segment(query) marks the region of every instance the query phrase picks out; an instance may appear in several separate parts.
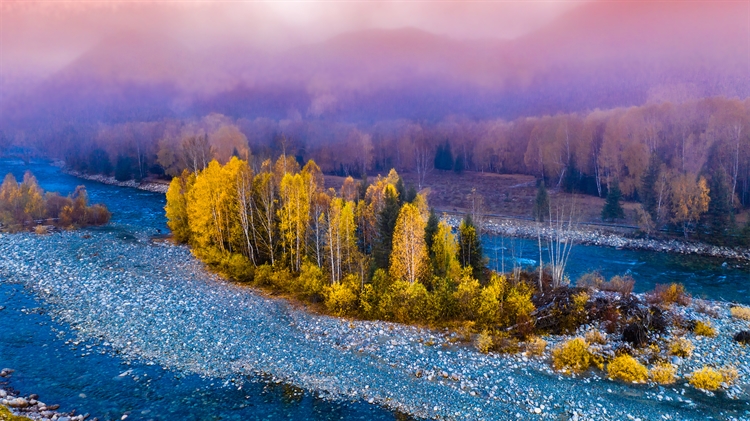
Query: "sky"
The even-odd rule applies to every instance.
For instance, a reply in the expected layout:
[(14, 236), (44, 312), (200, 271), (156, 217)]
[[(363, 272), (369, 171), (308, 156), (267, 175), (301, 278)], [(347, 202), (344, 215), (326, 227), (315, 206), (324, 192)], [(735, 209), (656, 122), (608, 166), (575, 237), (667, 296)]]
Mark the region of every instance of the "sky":
[(543, 26), (564, 12), (582, 3), (578, 1), (351, 1), (88, 1), (26, 1), (3, 0), (0, 4), (0, 71), (7, 77), (17, 74), (44, 76), (62, 68), (104, 39), (117, 34), (135, 32), (164, 34), (194, 50), (210, 49), (225, 45), (242, 45), (274, 51), (302, 44), (319, 42), (341, 33), (372, 28), (390, 29), (412, 27), (459, 39), (490, 38), (509, 39), (523, 35)]

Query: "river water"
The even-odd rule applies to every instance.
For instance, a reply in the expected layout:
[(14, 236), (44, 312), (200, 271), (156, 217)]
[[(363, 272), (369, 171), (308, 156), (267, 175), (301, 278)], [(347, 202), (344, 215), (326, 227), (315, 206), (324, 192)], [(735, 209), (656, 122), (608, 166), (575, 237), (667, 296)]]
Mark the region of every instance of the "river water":
[[(222, 387), (221, 381), (166, 370), (158, 366), (126, 362), (102, 347), (71, 343), (72, 328), (53, 321), (47, 314), (45, 307), (18, 284), (0, 283), (0, 330), (0, 365), (17, 369), (9, 385), (26, 393), (38, 393), (45, 402), (62, 404), (61, 410), (77, 409), (79, 413), (89, 413), (102, 419), (118, 419), (126, 413), (130, 419), (306, 419), (314, 420), (353, 419), (381, 420), (396, 419), (397, 415), (362, 402), (331, 402), (294, 388), (265, 382), (261, 379), (252, 379), (239, 390), (235, 387)], [(567, 270), (572, 280), (588, 271), (597, 270), (606, 276), (629, 273), (637, 279), (636, 289), (644, 292), (656, 283), (683, 282), (693, 295), (750, 303), (747, 292), (750, 276), (747, 266), (713, 259), (639, 251), (627, 251), (588, 246), (575, 246)], [(61, 173), (59, 169), (41, 161), (27, 165), (15, 160), (0, 160), (0, 175), (11, 172), (20, 179), (28, 168), (33, 172), (45, 190), (69, 194), (78, 185), (86, 185), (92, 203), (104, 203), (113, 213), (111, 224), (105, 229), (113, 231), (127, 240), (137, 228), (157, 234), (167, 230), (163, 213), (164, 195), (132, 189), (116, 187), (78, 179)], [(485, 252), (493, 265), (508, 270), (514, 265), (534, 265), (539, 256), (536, 241), (489, 237), (484, 239)]]

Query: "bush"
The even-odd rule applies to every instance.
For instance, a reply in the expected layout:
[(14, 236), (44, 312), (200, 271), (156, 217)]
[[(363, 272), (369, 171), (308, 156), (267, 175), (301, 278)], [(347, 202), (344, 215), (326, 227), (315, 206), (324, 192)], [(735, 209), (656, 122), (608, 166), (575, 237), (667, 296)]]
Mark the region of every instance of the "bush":
[(296, 283), (298, 293), (303, 296), (309, 299), (312, 299), (319, 296), (322, 296), (325, 284), (322, 270), (316, 265), (309, 262), (303, 262), (300, 273)]
[(357, 284), (350, 281), (348, 276), (344, 281), (335, 284), (325, 289), (325, 303), (326, 307), (331, 314), (338, 316), (345, 316), (355, 314), (359, 300), (357, 295), (358, 289)]
[(750, 331), (741, 331), (736, 334), (735, 334), (733, 338), (735, 341), (740, 343), (744, 345), (750, 344)]
[(685, 306), (690, 304), (690, 296), (687, 294), (683, 285), (675, 283), (668, 284), (670, 285), (657, 284), (654, 290), (647, 295), (648, 303), (665, 305), (674, 304)]
[(455, 293), (455, 297), (458, 304), (458, 308), (460, 317), (466, 320), (471, 320), (475, 319), (480, 297), (480, 286), (479, 281), (469, 276), (465, 276), (460, 282)]
[(607, 366), (608, 376), (612, 379), (619, 379), (628, 382), (635, 382), (640, 383), (645, 382), (648, 378), (648, 372), (647, 368), (630, 355), (622, 354), (612, 360)]
[(629, 296), (632, 292), (634, 287), (635, 281), (629, 274), (624, 276), (616, 276), (612, 278), (608, 282), (604, 282), (600, 287), (600, 291), (605, 291), (616, 292), (624, 296)]
[(508, 333), (504, 332), (493, 338), (493, 345), (492, 349), (497, 352), (507, 354), (514, 354), (520, 352), (520, 346), (519, 341), (517, 338), (510, 336)]
[(631, 344), (636, 347), (638, 347), (644, 344), (648, 341), (648, 330), (642, 322), (638, 321), (639, 322), (630, 323), (624, 328), (622, 336), (622, 340)]
[(737, 369), (733, 367), (729, 366), (725, 366), (719, 370), (719, 371), (722, 376), (723, 384), (724, 382), (727, 386), (731, 386), (736, 383), (739, 378), (739, 374)]
[(527, 353), (531, 356), (542, 356), (547, 346), (547, 342), (543, 339), (539, 337), (534, 336), (534, 337), (529, 338), (526, 342), (525, 348)]
[(730, 309), (730, 313), (732, 317), (743, 320), (748, 321), (750, 321), (750, 308), (746, 307), (736, 306), (738, 307), (733, 307)]
[(493, 346), (493, 342), (492, 337), (487, 330), (483, 330), (477, 337), (475, 343), (476, 348), (482, 353), (488, 353)]
[(552, 352), (552, 359), (553, 367), (557, 370), (570, 371), (574, 373), (580, 373), (586, 371), (593, 363), (593, 357), (589, 350), (589, 346), (583, 338), (574, 338), (556, 347)]
[(48, 230), (46, 226), (42, 225), (37, 225), (34, 230), (34, 232), (38, 235), (44, 235), (48, 234)]
[(683, 338), (676, 338), (670, 343), (669, 347), (669, 351), (671, 355), (677, 356), (683, 358), (689, 358), (692, 354), (694, 347), (690, 340)]
[(712, 368), (704, 366), (702, 369), (693, 372), (690, 376), (689, 384), (697, 388), (712, 391), (718, 389), (723, 381), (724, 380), (722, 374), (718, 371)]
[(600, 332), (600, 331), (591, 329), (585, 335), (585, 340), (590, 344), (598, 344), (603, 345), (607, 343), (607, 339), (605, 335)]
[(707, 322), (697, 321), (693, 330), (694, 333), (699, 336), (714, 337), (716, 336), (716, 332), (713, 328), (710, 323)]
[(253, 278), (255, 283), (259, 286), (271, 286), (271, 280), (273, 273), (273, 267), (268, 264), (264, 264), (256, 267)]
[(655, 383), (665, 385), (674, 383), (676, 379), (675, 376), (676, 371), (675, 367), (671, 364), (666, 362), (661, 362), (652, 367), (649, 373), (650, 379)]

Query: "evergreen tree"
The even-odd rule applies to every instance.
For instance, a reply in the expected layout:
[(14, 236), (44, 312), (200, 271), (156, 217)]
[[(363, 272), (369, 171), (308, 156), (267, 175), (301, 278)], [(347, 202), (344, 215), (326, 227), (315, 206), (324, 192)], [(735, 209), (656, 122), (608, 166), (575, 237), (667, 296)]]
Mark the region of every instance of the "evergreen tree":
[(449, 170), (453, 169), (454, 164), (454, 160), (450, 144), (447, 140), (443, 145), (439, 145), (437, 149), (435, 158), (434, 163), (435, 168), (441, 170)]
[(89, 156), (89, 160), (88, 169), (91, 173), (98, 174), (109, 175), (112, 171), (112, 165), (110, 161), (109, 156), (103, 149), (97, 148), (92, 151)]
[(131, 158), (126, 156), (120, 155), (117, 160), (114, 174), (116, 181), (127, 181), (133, 178), (132, 166), (132, 162)]
[(550, 203), (549, 202), (549, 196), (543, 179), (540, 179), (537, 184), (537, 191), (534, 203), (533, 212), (533, 218), (537, 221), (544, 222), (546, 215), (548, 215)]
[(460, 155), (456, 157), (453, 169), (455, 173), (459, 174), (463, 173), (463, 172), (465, 168), (465, 163), (463, 158)]
[(481, 279), (482, 274), (484, 269), (484, 265), (482, 253), (482, 247), (479, 235), (470, 214), (467, 214), (459, 227), (459, 262), (462, 267), (471, 267), (474, 279)]
[(732, 209), (730, 199), (729, 179), (723, 167), (719, 166), (719, 168), (713, 171), (709, 191), (709, 197), (710, 199), (707, 212), (704, 216), (704, 232), (710, 242), (717, 244), (724, 244), (727, 239), (727, 234), (731, 232), (732, 225)]
[(577, 188), (581, 178), (580, 173), (576, 166), (574, 154), (569, 161), (566, 167), (565, 174), (563, 182), (563, 187), (565, 192), (569, 193), (573, 193), (580, 189)]
[(378, 216), (377, 223), (377, 240), (374, 251), (374, 258), (376, 267), (385, 269), (389, 267), (389, 258), (391, 253), (393, 240), (393, 235), (400, 208), (398, 196), (392, 187), (387, 187), (385, 191), (384, 207)]
[(425, 240), (428, 250), (431, 254), (434, 237), (433, 238), (438, 229), (439, 219), (435, 213), (434, 208), (430, 208), (430, 212), (425, 229)]
[(403, 203), (413, 203), (417, 196), (417, 191), (413, 184), (410, 184), (407, 190), (404, 198)]
[(609, 188), (605, 204), (602, 210), (602, 219), (611, 221), (624, 218), (624, 211), (620, 203), (621, 197), (621, 192), (619, 188), (619, 184), (615, 181)]
[(641, 180), (641, 187), (639, 191), (639, 196), (644, 209), (646, 210), (651, 217), (652, 221), (657, 221), (658, 217), (657, 213), (658, 197), (656, 190), (656, 184), (659, 178), (661, 162), (657, 154), (653, 153), (649, 161), (649, 165)]
[(397, 197), (399, 205), (401, 205), (407, 202), (406, 200), (407, 194), (406, 188), (403, 182), (403, 179), (399, 176), (397, 181), (395, 185), (398, 195)]

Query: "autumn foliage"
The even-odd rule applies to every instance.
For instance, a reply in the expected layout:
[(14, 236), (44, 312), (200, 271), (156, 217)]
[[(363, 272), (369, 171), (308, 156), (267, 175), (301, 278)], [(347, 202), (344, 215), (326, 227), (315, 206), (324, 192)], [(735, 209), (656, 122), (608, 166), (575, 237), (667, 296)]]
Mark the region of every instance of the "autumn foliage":
[(45, 192), (40, 188), (36, 179), (28, 170), (24, 176), (23, 181), (19, 184), (12, 174), (7, 174), (0, 188), (0, 227), (7, 230), (16, 231), (32, 229), (40, 234), (46, 232), (46, 228), (35, 228), (46, 225), (52, 225), (64, 228), (71, 228), (106, 224), (112, 216), (105, 206), (98, 204), (89, 206), (88, 201), (88, 196), (84, 186), (78, 186), (72, 195), (65, 197), (53, 192)]
[(395, 170), (368, 183), (359, 184), (349, 177), (339, 191), (324, 188), (321, 169), (311, 160), (302, 169), (294, 158), (282, 156), (275, 162), (267, 160), (256, 166), (234, 156), (224, 166), (214, 159), (199, 171), (184, 171), (170, 183), (165, 210), (175, 241), (190, 244), (195, 255), (229, 277), (322, 305), (317, 308), (330, 314), (411, 323), (441, 324), (468, 323), (491, 338), (503, 327), (518, 328), (529, 324), (534, 307), (531, 299), (535, 288), (522, 281), (511, 281), (496, 273), (484, 281), (477, 278), (485, 272), (477, 230), (470, 218), (462, 222), (457, 234), (445, 221), (438, 221), (434, 215), (431, 229), (427, 227), (430, 214), (426, 196), (408, 192)]

